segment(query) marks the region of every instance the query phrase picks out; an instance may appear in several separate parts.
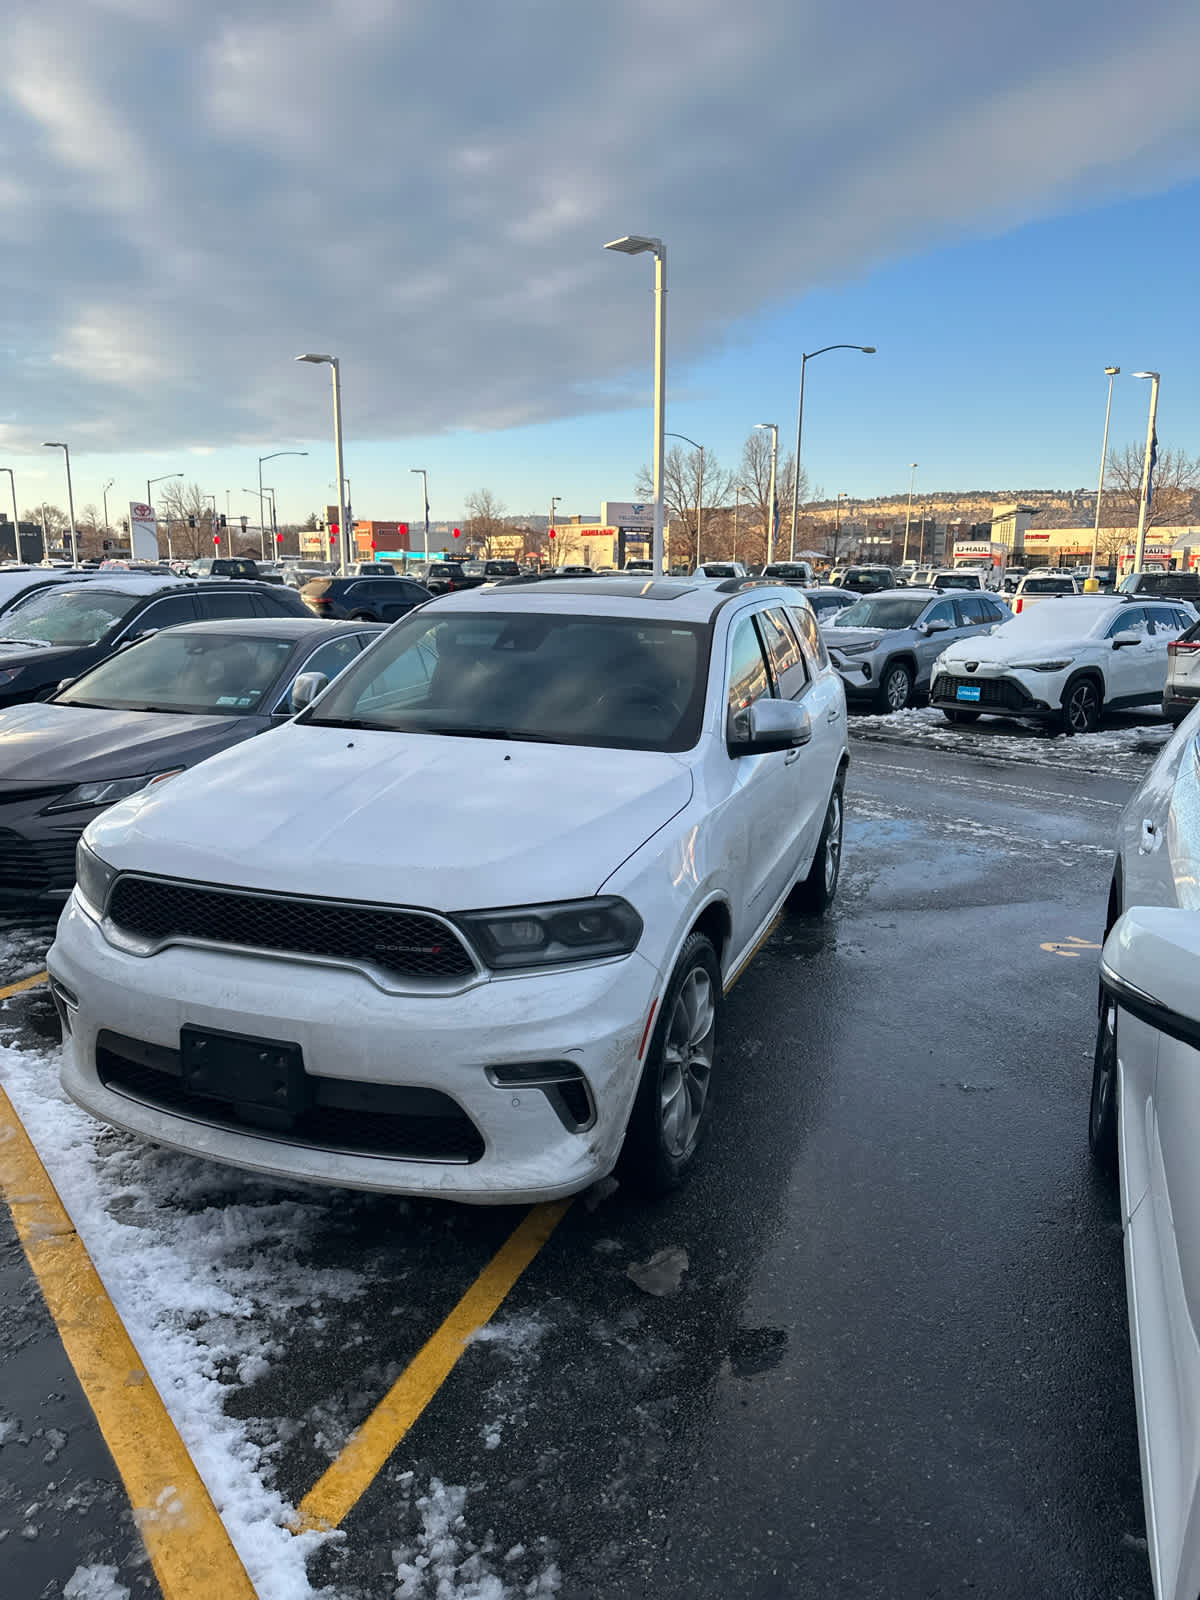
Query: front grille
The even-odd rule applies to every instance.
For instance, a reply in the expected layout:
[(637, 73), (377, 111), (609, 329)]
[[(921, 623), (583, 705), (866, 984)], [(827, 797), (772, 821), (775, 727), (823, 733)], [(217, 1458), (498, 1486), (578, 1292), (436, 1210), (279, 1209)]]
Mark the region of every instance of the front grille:
[(108, 915), (119, 930), (137, 939), (159, 944), (181, 939), (193, 939), (260, 950), (323, 957), (372, 966), (397, 977), (450, 980), (472, 976), (476, 969), (466, 949), (451, 929), (433, 917), (419, 912), (211, 887), (171, 880), (122, 875), (117, 879), (108, 902)]
[[(956, 678), (946, 674), (939, 674), (933, 685), (931, 699), (938, 703), (946, 702), (967, 710), (977, 707), (997, 707), (1017, 712), (1032, 705), (1032, 698), (1021, 685), (1009, 679), (970, 679)], [(961, 702), (956, 699), (956, 688), (961, 683), (970, 683), (980, 689), (979, 701)]]
[(79, 834), (53, 837), (49, 839), (31, 840), (12, 830), (0, 830), (0, 892), (18, 896), (34, 896), (56, 892), (69, 893), (74, 883), (75, 851)]
[(308, 1077), (311, 1103), (292, 1117), (193, 1092), (183, 1084), (180, 1053), (104, 1030), (97, 1037), (96, 1062), (98, 1076), (105, 1087), (145, 1105), (250, 1135), (332, 1152), (471, 1165), (484, 1154), (484, 1140), (471, 1119), (451, 1097), (435, 1089)]

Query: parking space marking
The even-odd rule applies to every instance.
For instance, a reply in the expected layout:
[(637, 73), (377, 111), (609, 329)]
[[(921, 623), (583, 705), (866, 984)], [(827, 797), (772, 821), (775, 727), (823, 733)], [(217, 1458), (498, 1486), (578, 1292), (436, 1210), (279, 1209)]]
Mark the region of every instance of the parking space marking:
[(43, 985), (48, 981), (48, 972), (43, 970), (34, 975), (0, 988), (0, 1002), (18, 993)]
[(1040, 943), (1040, 949), (1046, 952), (1066, 957), (1077, 958), (1083, 950), (1098, 950), (1102, 948), (1101, 944), (1074, 936), (1070, 936), (1064, 940)]
[(5, 1091), (0, 1087), (0, 1185), (25, 1252), (66, 1351), (123, 1482), (140, 1533), (165, 1600), (255, 1600), (255, 1592), (212, 1501), (81, 1240)]
[(520, 1276), (549, 1239), (572, 1202), (568, 1199), (539, 1205), (531, 1209), (366, 1420), (352, 1433), (342, 1450), (299, 1505), (295, 1531), (326, 1530), (340, 1526), (450, 1374), (464, 1352), (471, 1335), (490, 1320)]

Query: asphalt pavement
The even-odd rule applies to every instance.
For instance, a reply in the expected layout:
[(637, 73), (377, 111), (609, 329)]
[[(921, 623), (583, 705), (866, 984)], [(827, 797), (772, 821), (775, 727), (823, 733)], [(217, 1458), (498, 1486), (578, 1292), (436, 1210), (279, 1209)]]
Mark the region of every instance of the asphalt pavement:
[[(308, 1558), (308, 1579), (326, 1600), (556, 1594), (566, 1600), (686, 1595), (721, 1600), (817, 1597), (1149, 1597), (1118, 1212), (1087, 1163), (1086, 1128), (1097, 962), (1118, 811), (1158, 745), (1133, 743), (1118, 762), (1034, 763), (996, 746), (932, 747), (865, 725), (853, 742), (844, 873), (838, 904), (827, 920), (786, 918), (729, 997), (718, 1107), (701, 1163), (680, 1193), (651, 1207), (618, 1190), (579, 1198), (333, 1535)], [(224, 1172), (205, 1189), (205, 1205), (302, 1203), (304, 1227), (254, 1254), (242, 1232), (212, 1250), (231, 1283), (256, 1273), (265, 1360), (248, 1363), (214, 1352), (225, 1412), (270, 1490), (294, 1507), (524, 1215), (260, 1185)], [(135, 1595), (151, 1582), (43, 1308), (8, 1237), (0, 1242), (6, 1352), (28, 1352), (0, 1365), (0, 1413), (20, 1426), (0, 1435), (0, 1566), (21, 1539), (26, 1504), (52, 1496), (42, 1444), (61, 1395), (94, 1509), (54, 1520), (56, 1552), (6, 1595), (58, 1595), (75, 1566), (110, 1562)], [(122, 1164), (113, 1202), (136, 1208), (152, 1167), (170, 1204), (197, 1213), (195, 1163), (104, 1135), (97, 1160)], [(41, 1049), (53, 1017), (43, 990), (12, 997), (0, 1013), (3, 1040)], [(290, 1282), (341, 1283), (311, 1316), (271, 1292), (285, 1258)], [(12, 978), (30, 969), (30, 934), (10, 945)]]

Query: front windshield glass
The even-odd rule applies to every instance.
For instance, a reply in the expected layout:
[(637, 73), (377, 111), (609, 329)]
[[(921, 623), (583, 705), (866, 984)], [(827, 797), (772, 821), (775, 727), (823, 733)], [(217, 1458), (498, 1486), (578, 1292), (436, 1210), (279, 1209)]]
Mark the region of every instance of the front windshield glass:
[(644, 750), (679, 751), (691, 748), (698, 738), (707, 677), (708, 632), (702, 625), (627, 618), (511, 612), (443, 613), (422, 610), (396, 624), (374, 650), (347, 670), (304, 721), (327, 725)]
[(26, 602), (0, 619), (0, 641), (65, 646), (87, 646), (97, 643), (138, 604), (140, 596), (103, 589), (90, 584), (75, 588), (57, 585), (34, 595)]
[(55, 697), (56, 703), (116, 709), (223, 715), (249, 714), (264, 708), (268, 693), (293, 650), (293, 641), (208, 633), (195, 633), (167, 630), (113, 656)]
[(893, 595), (866, 597), (845, 608), (831, 621), (831, 627), (897, 629), (911, 627), (930, 602), (928, 596)]
[(937, 586), (941, 589), (979, 590), (980, 585), (979, 577), (975, 574), (962, 574), (950, 573), (941, 575), (937, 580)]

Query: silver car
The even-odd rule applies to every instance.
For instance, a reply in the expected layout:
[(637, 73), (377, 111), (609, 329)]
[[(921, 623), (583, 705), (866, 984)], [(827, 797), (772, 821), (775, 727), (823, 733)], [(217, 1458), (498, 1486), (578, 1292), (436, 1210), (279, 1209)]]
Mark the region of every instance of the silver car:
[(1157, 1600), (1194, 1600), (1200, 1590), (1200, 1479), (1196, 1454), (1200, 1430), (1200, 1068), (1200, 713), (1193, 712), (1179, 728), (1124, 811), (1106, 921), (1088, 1132), (1091, 1151), (1101, 1169), (1118, 1181), (1130, 1335), (1149, 1558)]
[(843, 679), (848, 700), (870, 702), (883, 714), (903, 710), (919, 695), (928, 694), (933, 661), (951, 641), (989, 631), (1012, 617), (999, 599), (979, 591), (964, 591), (953, 596), (933, 590), (908, 587), (866, 596), (822, 623), (821, 630), (832, 661)]

